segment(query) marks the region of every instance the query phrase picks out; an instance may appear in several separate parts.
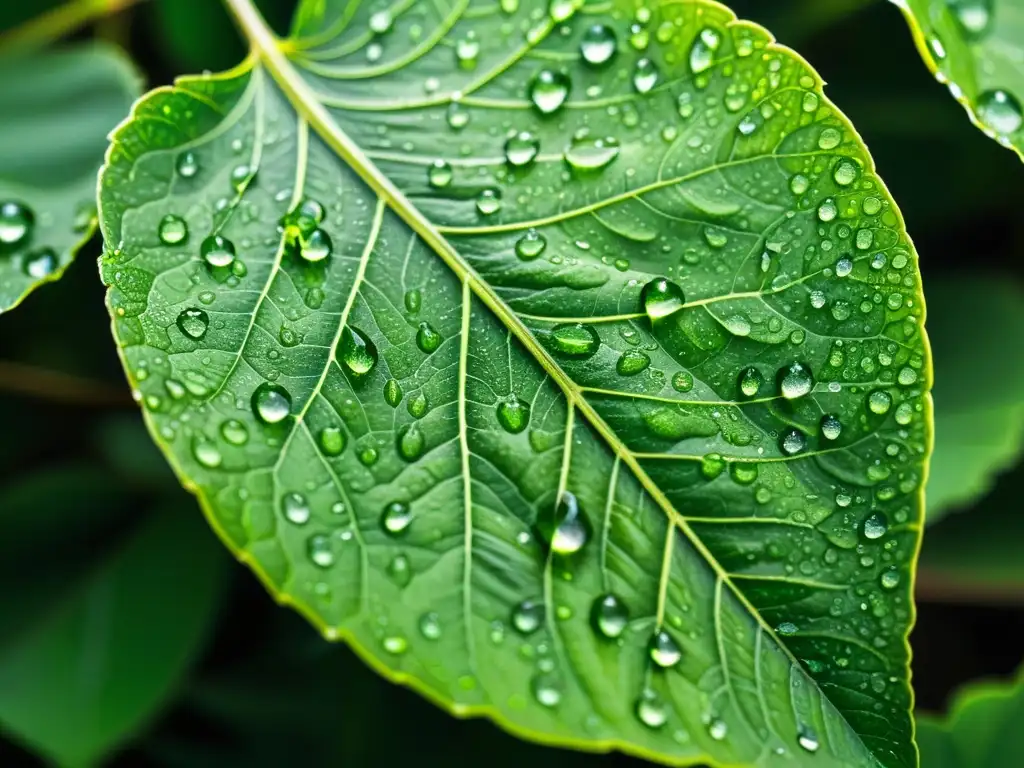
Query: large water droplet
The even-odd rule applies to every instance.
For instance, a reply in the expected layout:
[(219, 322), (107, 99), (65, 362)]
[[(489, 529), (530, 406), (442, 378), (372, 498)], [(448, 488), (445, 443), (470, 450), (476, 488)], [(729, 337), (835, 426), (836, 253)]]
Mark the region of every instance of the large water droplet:
[(947, 4), (950, 8), (958, 22), (968, 37), (975, 40), (982, 38), (989, 29), (994, 15), (994, 0), (947, 0)]
[(748, 367), (741, 372), (739, 379), (739, 385), (741, 393), (746, 397), (751, 398), (757, 396), (764, 381), (764, 377), (756, 367)]
[(30, 208), (16, 201), (4, 201), (0, 206), (0, 246), (17, 246), (27, 239), (30, 234), (34, 224), (34, 216)]
[(530, 228), (516, 243), (515, 248), (516, 253), (519, 258), (525, 261), (530, 261), (540, 256), (546, 248), (547, 242), (546, 238), (534, 228)]
[(545, 69), (538, 72), (531, 82), (529, 90), (529, 96), (532, 102), (539, 111), (544, 114), (550, 114), (561, 108), (567, 99), (571, 88), (571, 81), (565, 73)]
[(878, 390), (871, 392), (868, 398), (868, 407), (871, 412), (877, 415), (884, 415), (890, 410), (892, 403), (892, 397), (886, 390)]
[(290, 393), (279, 385), (268, 382), (264, 382), (257, 387), (252, 396), (251, 403), (254, 414), (262, 422), (269, 425), (277, 424), (285, 420), (290, 414), (292, 403)]
[(59, 264), (58, 258), (55, 252), (49, 248), (43, 248), (43, 249), (26, 254), (23, 261), (22, 266), (23, 272), (28, 276), (34, 279), (42, 279), (50, 275), (55, 272)]
[(807, 443), (806, 436), (798, 430), (794, 429), (789, 429), (783, 433), (780, 439), (780, 447), (783, 453), (788, 456), (792, 456), (802, 452), (806, 449)]
[(819, 748), (819, 741), (814, 731), (807, 726), (801, 725), (798, 729), (797, 740), (800, 747), (806, 751), (811, 753), (816, 752)]
[(883, 572), (880, 578), (880, 582), (882, 587), (888, 590), (896, 589), (900, 582), (900, 575), (898, 571), (890, 569)]
[(176, 170), (179, 176), (186, 179), (193, 178), (198, 172), (200, 168), (197, 158), (191, 151), (186, 151), (179, 155), (176, 161)]
[(531, 689), (534, 696), (538, 703), (545, 707), (550, 708), (556, 707), (561, 702), (562, 694), (558, 679), (553, 674), (547, 673), (540, 673), (532, 678), (531, 683)]
[(719, 32), (710, 28), (705, 28), (700, 33), (692, 45), (689, 57), (690, 68), (694, 74), (699, 74), (711, 68), (714, 63), (714, 55), (721, 43), (721, 36)]
[(651, 363), (649, 356), (643, 352), (638, 350), (627, 350), (622, 354), (617, 362), (616, 369), (619, 374), (625, 376), (631, 376), (636, 375), (647, 369)]
[(865, 537), (870, 540), (875, 540), (880, 538), (885, 535), (888, 529), (888, 523), (884, 513), (876, 512), (867, 517), (863, 524), (863, 533)]
[(249, 438), (249, 434), (248, 429), (244, 423), (235, 419), (228, 419), (220, 426), (220, 433), (223, 439), (228, 443), (235, 446), (240, 446), (246, 444)]
[(196, 435), (192, 442), (192, 451), (194, 459), (202, 466), (211, 469), (218, 468), (222, 462), (222, 455), (214, 443), (201, 435)]
[(655, 64), (650, 59), (642, 58), (636, 62), (632, 79), (634, 86), (638, 92), (642, 94), (647, 93), (653, 89), (657, 82), (659, 77), (659, 72)]
[(476, 206), (478, 211), (483, 215), (487, 216), (492, 215), (501, 209), (501, 194), (499, 190), (489, 188), (481, 191), (476, 200)]
[(311, 514), (310, 506), (305, 496), (296, 492), (292, 492), (283, 496), (281, 504), (283, 513), (286, 519), (292, 523), (298, 525), (303, 525), (309, 521)]
[(307, 541), (307, 554), (312, 562), (317, 566), (321, 568), (328, 568), (334, 564), (335, 558), (330, 538), (323, 534), (317, 534), (310, 537)]
[(407, 461), (414, 461), (422, 455), (425, 448), (425, 437), (422, 431), (416, 423), (413, 423), (402, 427), (398, 432), (396, 441), (396, 445), (400, 456)]
[(551, 339), (554, 347), (559, 353), (571, 357), (587, 357), (593, 355), (597, 350), (600, 344), (600, 339), (596, 331), (590, 326), (581, 323), (556, 325), (551, 332)]
[(677, 392), (684, 393), (691, 391), (694, 383), (693, 376), (687, 371), (678, 371), (673, 377), (671, 382), (673, 387)]
[(653, 321), (658, 320), (674, 313), (682, 308), (686, 302), (682, 289), (675, 283), (665, 278), (657, 278), (644, 285), (641, 294), (641, 304), (648, 317)]
[(668, 707), (662, 698), (653, 689), (645, 688), (641, 693), (635, 704), (637, 718), (646, 726), (653, 729), (661, 728), (668, 720)]
[(820, 426), (821, 434), (828, 440), (835, 440), (839, 438), (842, 430), (842, 425), (838, 417), (832, 414), (826, 414), (821, 417)]
[(542, 538), (547, 542), (554, 553), (561, 555), (571, 555), (580, 551), (588, 541), (590, 534), (589, 523), (580, 506), (576, 495), (568, 491), (563, 491), (561, 497), (550, 513), (541, 515), (538, 519), (537, 526)]
[(209, 324), (209, 318), (207, 314), (204, 310), (196, 308), (186, 308), (180, 312), (177, 318), (176, 323), (178, 327), (185, 336), (193, 340), (201, 340), (206, 335)]
[(302, 239), (299, 251), (301, 258), (308, 262), (315, 263), (323, 260), (330, 256), (333, 250), (333, 243), (330, 237), (326, 231), (318, 228), (313, 231), (309, 236)]
[(180, 217), (172, 214), (168, 214), (161, 219), (158, 229), (158, 234), (161, 241), (166, 244), (171, 245), (176, 245), (185, 241), (188, 234), (188, 230), (186, 222)]
[(595, 24), (587, 28), (581, 40), (580, 49), (583, 60), (592, 65), (599, 66), (608, 62), (616, 51), (617, 42), (614, 31), (609, 27), (603, 24)]
[(520, 433), (528, 426), (530, 415), (530, 405), (512, 394), (499, 403), (496, 410), (499, 423), (507, 432), (514, 434)]
[(353, 326), (347, 326), (343, 329), (339, 347), (339, 358), (348, 370), (357, 377), (367, 375), (375, 366), (378, 359), (377, 349), (373, 342), (361, 331)]
[(675, 666), (682, 659), (682, 652), (679, 646), (668, 632), (663, 629), (654, 633), (649, 644), (649, 653), (651, 658), (659, 667), (668, 668)]
[(543, 622), (544, 618), (544, 607), (542, 603), (532, 600), (524, 600), (513, 609), (511, 616), (511, 621), (516, 630), (525, 635), (531, 634), (539, 629)]
[(397, 380), (392, 378), (386, 381), (384, 387), (383, 392), (385, 400), (390, 407), (395, 408), (400, 404), (403, 396), (403, 392), (401, 386)]
[(785, 399), (795, 399), (805, 396), (811, 392), (814, 382), (812, 374), (809, 368), (800, 362), (795, 362), (779, 370), (778, 377), (779, 392)]
[(430, 185), (435, 188), (443, 188), (448, 186), (451, 182), (453, 178), (453, 171), (451, 165), (447, 162), (438, 158), (432, 162), (428, 169), (428, 181)]
[(1008, 136), (1018, 131), (1024, 123), (1024, 114), (1019, 100), (1012, 94), (1003, 90), (991, 90), (985, 92), (978, 97), (977, 106), (978, 117), (984, 125), (1000, 136)]
[(342, 453), (346, 444), (344, 432), (339, 427), (333, 426), (329, 426), (320, 430), (318, 438), (318, 442), (321, 450), (326, 456), (335, 457)]
[(399, 535), (406, 531), (412, 522), (413, 518), (412, 512), (410, 506), (403, 502), (396, 501), (389, 504), (384, 508), (381, 518), (381, 524), (384, 530), (389, 534), (395, 536)]
[(575, 136), (563, 154), (564, 159), (571, 168), (577, 171), (594, 171), (602, 169), (611, 163), (619, 155), (620, 149), (618, 141), (612, 137), (596, 138), (587, 135)]
[(392, 12), (388, 9), (384, 9), (373, 12), (369, 19), (368, 25), (371, 31), (375, 34), (383, 34), (387, 32), (391, 29), (393, 22), (393, 17)]
[(423, 322), (419, 324), (416, 336), (416, 342), (419, 349), (425, 353), (429, 354), (437, 350), (443, 340), (441, 335), (429, 322)]
[(507, 139), (504, 149), (506, 161), (514, 167), (522, 167), (530, 164), (538, 155), (540, 148), (540, 142), (533, 134), (527, 131), (521, 131)]
[(616, 596), (610, 593), (597, 597), (592, 606), (591, 615), (592, 623), (599, 633), (605, 637), (611, 639), (619, 638), (627, 628), (629, 616), (627, 606)]
[(211, 235), (204, 239), (200, 248), (201, 256), (209, 266), (217, 268), (225, 268), (231, 266), (235, 259), (236, 251), (234, 244), (229, 240), (219, 235)]

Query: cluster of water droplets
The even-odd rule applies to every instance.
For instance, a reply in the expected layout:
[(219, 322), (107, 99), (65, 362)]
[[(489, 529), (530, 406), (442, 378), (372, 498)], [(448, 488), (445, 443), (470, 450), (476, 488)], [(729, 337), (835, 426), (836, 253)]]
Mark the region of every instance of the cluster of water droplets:
[[(33, 280), (42, 280), (55, 272), (59, 266), (60, 260), (55, 248), (35, 243), (35, 236), (39, 227), (36, 212), (29, 206), (18, 199), (0, 200), (0, 263), (10, 258), (19, 256), (21, 273)], [(72, 224), (73, 233), (80, 234), (86, 232), (94, 219), (95, 209), (90, 205), (79, 206)]]

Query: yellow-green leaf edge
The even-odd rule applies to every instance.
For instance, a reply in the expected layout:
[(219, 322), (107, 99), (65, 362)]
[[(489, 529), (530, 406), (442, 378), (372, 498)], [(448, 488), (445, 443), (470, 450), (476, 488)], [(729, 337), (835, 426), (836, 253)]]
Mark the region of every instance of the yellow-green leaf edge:
[[(512, 735), (539, 744), (597, 754), (619, 752), (660, 764), (684, 767), (705, 765), (711, 768), (738, 768), (703, 757), (697, 760), (674, 761), (664, 755), (613, 739), (602, 741), (557, 738), (523, 727), (504, 717), (493, 707), (460, 705), (441, 696), (414, 677), (394, 670), (383, 664), (371, 650), (359, 644), (356, 638), (323, 622), (311, 606), (276, 588), (258, 562), (234, 545), (218, 521), (209, 500), (189, 477), (168, 446), (162, 442), (150, 413), (142, 408), (143, 418), (152, 438), (172, 468), (183, 488), (196, 497), (207, 522), (234, 557), (251, 569), (278, 605), (294, 609), (331, 642), (343, 642), (366, 664), (386, 681), (407, 687), (451, 715), (461, 719), (485, 717)], [(258, 30), (279, 56), (289, 52), (296, 41), (293, 37), (277, 38), (247, 0), (222, 0), (232, 15), (241, 33), (251, 44), (250, 53), (234, 68), (218, 73), (176, 77), (173, 85), (156, 87), (136, 101), (128, 117), (112, 131), (104, 165), (99, 174), (97, 192), (102, 189), (104, 176), (118, 142), (129, 129), (144, 105), (193, 82), (234, 79), (261, 63), (268, 64), (269, 52), (261, 49), (251, 25), (254, 21), (262, 25)], [(812, 65), (798, 52), (778, 42), (768, 29), (755, 22), (739, 19), (730, 8), (717, 0), (680, 0), (687, 3), (699, 4), (727, 15), (726, 29), (743, 28), (765, 35), (769, 41), (764, 49), (792, 58), (817, 75)], [(916, 500), (924, 520), (925, 494), (934, 444), (934, 405), (930, 385), (922, 396), (922, 414), (927, 425), (927, 450)], [(875, 172), (876, 167), (863, 139), (850, 120), (824, 93), (824, 82), (819, 75), (813, 91), (835, 111), (835, 116), (864, 149), (870, 171)], [(921, 339), (926, 351), (924, 375), (928, 383), (934, 380), (934, 369), (930, 343), (926, 332), (927, 310), (922, 291), (913, 296), (923, 306)], [(907, 679), (911, 681), (912, 650), (909, 639), (916, 622), (916, 604), (911, 600), (907, 633), (902, 639), (907, 652)], [(923, 536), (919, 536), (910, 561), (910, 595), (914, 594)], [(405, 197), (395, 189), (382, 189), (381, 178), (362, 178), (376, 192), (390, 198)], [(877, 183), (893, 203), (893, 211), (905, 232), (905, 223), (902, 213), (882, 179), (876, 176)], [(914, 754), (920, 756), (916, 741), (916, 722), (913, 716), (915, 695), (910, 685), (910, 711)], [(117, 351), (133, 390), (136, 384), (125, 356), (124, 348), (118, 345)], [(484, 282), (473, 274), (472, 289), (476, 292)], [(100, 228), (104, 220), (102, 199), (98, 194)], [(301, 0), (296, 14), (313, 4)], [(489, 295), (477, 294), (491, 310)], [(112, 317), (111, 332), (116, 340), (116, 323)], [(326, 137), (322, 137), (334, 150), (338, 148)], [(277, 83), (274, 67), (269, 66), (270, 73)], [(532, 339), (519, 339), (530, 347)], [(395, 210), (403, 220), (405, 211)], [(105, 241), (105, 248), (118, 247)], [(544, 360), (538, 358), (538, 363), (546, 368)], [(907, 233), (908, 243), (914, 244)]]

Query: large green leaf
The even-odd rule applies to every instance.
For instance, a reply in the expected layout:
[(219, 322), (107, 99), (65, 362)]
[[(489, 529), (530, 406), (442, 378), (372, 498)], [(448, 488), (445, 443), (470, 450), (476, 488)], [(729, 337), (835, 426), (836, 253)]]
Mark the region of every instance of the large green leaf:
[[(936, 445), (927, 486), (928, 520), (930, 524), (989, 490), (997, 474), (1015, 464), (1024, 442), (1024, 402), (1021, 397), (1021, 383), (1024, 379), (1024, 349), (1003, 343), (1024, 333), (1024, 295), (1009, 278), (959, 276), (929, 282), (930, 331), (937, 374), (936, 393)], [(999, 329), (998, 333), (978, 333), (979, 328)], [(972, 318), (965, 328), (964, 317)]]
[(329, 638), (347, 640), (376, 668), (462, 716), (485, 715), (529, 739), (593, 750), (616, 748), (665, 762), (764, 765), (813, 759), (816, 765), (915, 765), (906, 644), (930, 430), (930, 379), (916, 257), (897, 211), (857, 134), (826, 98), (807, 63), (713, 1), (597, 3), (408, 2), (387, 11), (319, 1), (299, 6), (293, 41), (277, 42), (247, 0), (229, 1), (253, 48), (248, 62), (228, 74), (185, 79), (144, 99), (115, 136), (101, 179), (101, 223), (108, 248), (101, 267), (121, 354), (155, 437), (230, 548)]
[(988, 135), (1024, 158), (1024, 2), (1020, 0), (891, 0), (906, 16), (918, 48), (924, 60), (937, 79), (948, 86), (952, 95), (965, 107), (973, 122)]
[(947, 716), (943, 718), (928, 716), (919, 717), (918, 724), (921, 745), (922, 763), (929, 768), (1003, 768), (1024, 764), (1024, 731), (1020, 728), (1024, 714), (1024, 678), (1018, 672), (1018, 679), (1010, 682), (986, 681), (965, 686), (957, 695)]
[(0, 59), (0, 100), (4, 105), (4, 117), (0, 124), (0, 313), (13, 307), (38, 285), (58, 279), (77, 251), (91, 236), (95, 227), (95, 183), (108, 133), (128, 111), (141, 86), (130, 64), (115, 48), (102, 45), (85, 45), (62, 51)]

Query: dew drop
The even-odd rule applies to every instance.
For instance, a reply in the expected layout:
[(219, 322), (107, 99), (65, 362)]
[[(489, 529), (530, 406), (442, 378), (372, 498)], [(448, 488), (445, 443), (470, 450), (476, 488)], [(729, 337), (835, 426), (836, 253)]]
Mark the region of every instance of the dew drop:
[(821, 417), (820, 426), (821, 434), (826, 439), (832, 441), (838, 439), (842, 431), (842, 425), (838, 417), (832, 414), (826, 414)]
[(657, 82), (659, 77), (659, 72), (655, 64), (650, 59), (642, 58), (637, 61), (634, 69), (632, 80), (635, 88), (639, 93), (644, 94), (649, 92), (653, 89)]
[(619, 374), (623, 376), (633, 376), (638, 374), (647, 369), (651, 363), (649, 356), (643, 352), (638, 350), (628, 350), (620, 356), (617, 362), (616, 369)]
[(892, 397), (886, 390), (875, 390), (868, 396), (868, 407), (871, 412), (877, 415), (884, 415), (890, 410), (892, 403)]
[(209, 318), (207, 314), (204, 310), (196, 308), (187, 308), (179, 313), (176, 323), (181, 332), (190, 339), (197, 341), (203, 339), (207, 332), (209, 325)]
[(335, 557), (329, 537), (323, 534), (317, 534), (310, 537), (307, 541), (307, 555), (316, 566), (327, 569), (335, 563)]
[(789, 456), (795, 455), (805, 450), (807, 445), (806, 436), (798, 430), (791, 429), (784, 432), (780, 440), (780, 447), (783, 453)]
[(221, 268), (229, 267), (235, 260), (236, 252), (234, 244), (229, 240), (219, 235), (211, 235), (204, 239), (201, 245), (200, 252), (203, 259), (210, 267)]
[(838, 147), (842, 140), (842, 135), (838, 129), (831, 127), (824, 128), (819, 136), (818, 145), (821, 150), (830, 150)]
[(863, 532), (866, 539), (873, 540), (878, 539), (885, 535), (888, 529), (887, 519), (883, 513), (876, 512), (867, 517), (863, 524)]
[(620, 148), (618, 141), (612, 137), (595, 138), (588, 135), (575, 136), (564, 152), (563, 157), (566, 163), (575, 171), (583, 172), (600, 170), (606, 167), (619, 156)]
[(589, 326), (581, 323), (575, 324), (563, 324), (554, 327), (551, 332), (551, 340), (556, 351), (566, 356), (579, 358), (592, 356), (600, 346), (600, 339), (596, 331)]
[(34, 225), (34, 215), (29, 207), (15, 201), (5, 201), (0, 204), (0, 246), (7, 247), (17, 246), (27, 239), (30, 235)]
[(492, 215), (500, 210), (501, 206), (501, 194), (499, 190), (489, 188), (481, 191), (476, 200), (476, 209), (483, 215), (487, 216)]
[(390, 407), (395, 408), (401, 403), (403, 395), (402, 389), (398, 381), (392, 378), (387, 380), (384, 386), (383, 393), (385, 400)]
[(342, 362), (351, 373), (358, 377), (368, 374), (376, 365), (378, 358), (377, 348), (371, 340), (360, 330), (352, 326), (347, 326), (343, 329), (339, 347), (339, 356)]
[(506, 161), (514, 167), (523, 167), (529, 165), (538, 155), (540, 148), (540, 142), (533, 134), (527, 131), (520, 131), (512, 136), (506, 141), (504, 149)]
[(228, 419), (221, 424), (220, 429), (220, 433), (223, 439), (228, 443), (235, 446), (240, 446), (246, 444), (249, 438), (249, 434), (248, 429), (244, 423), (235, 419)]
[(895, 570), (885, 570), (880, 577), (880, 582), (882, 587), (889, 590), (895, 589), (900, 584), (900, 574)]
[(455, 49), (456, 59), (460, 67), (467, 70), (474, 69), (477, 64), (477, 60), (480, 50), (480, 41), (472, 30), (463, 37), (457, 40), (455, 44)]
[(411, 462), (416, 460), (422, 455), (425, 448), (425, 437), (422, 431), (416, 423), (414, 423), (403, 427), (397, 432), (396, 445), (399, 455), (405, 460)]
[(660, 729), (668, 720), (668, 708), (663, 699), (653, 689), (645, 688), (641, 693), (636, 702), (635, 709), (638, 719), (646, 726), (652, 729)]
[(451, 165), (443, 159), (436, 159), (430, 165), (427, 172), (428, 182), (433, 188), (444, 188), (450, 185), (453, 179), (453, 171)]
[(388, 577), (397, 585), (403, 588), (411, 582), (412, 576), (411, 566), (407, 556), (403, 554), (399, 553), (392, 558), (388, 564), (386, 570)]
[(544, 616), (544, 607), (542, 603), (532, 600), (524, 600), (515, 607), (511, 615), (511, 621), (514, 628), (523, 635), (529, 635), (538, 630), (543, 622)]
[(580, 44), (580, 51), (583, 58), (588, 64), (599, 66), (608, 62), (616, 52), (617, 42), (614, 31), (609, 27), (603, 24), (594, 24), (585, 31)]
[(299, 251), (301, 258), (308, 262), (313, 263), (322, 261), (330, 256), (333, 250), (333, 243), (329, 235), (325, 230), (317, 228), (309, 236), (302, 239)]
[(653, 322), (668, 316), (681, 309), (685, 303), (685, 299), (682, 289), (675, 283), (665, 278), (658, 278), (644, 285), (641, 294), (641, 304), (646, 314)]
[(387, 32), (391, 29), (393, 22), (393, 17), (391, 11), (387, 9), (382, 9), (371, 14), (368, 24), (370, 31), (376, 34), (383, 34)]
[(55, 252), (49, 248), (45, 248), (25, 255), (22, 265), (23, 272), (28, 276), (34, 279), (42, 279), (54, 273), (58, 267), (59, 261)]
[(609, 593), (595, 599), (591, 611), (591, 618), (594, 628), (605, 638), (614, 639), (619, 638), (627, 628), (629, 615), (627, 607), (616, 595)]
[(197, 158), (192, 152), (186, 151), (179, 155), (176, 161), (176, 171), (179, 176), (186, 179), (192, 178), (196, 176), (200, 168)]
[(691, 391), (693, 387), (693, 375), (686, 371), (678, 371), (673, 377), (671, 382), (673, 387), (677, 392), (684, 393)]
[(525, 430), (528, 425), (530, 416), (530, 405), (513, 394), (498, 404), (496, 411), (499, 423), (508, 433), (517, 434)]
[(764, 377), (756, 367), (748, 367), (742, 371), (739, 377), (739, 385), (741, 393), (746, 397), (751, 398), (757, 396), (764, 382)]
[(309, 504), (305, 496), (296, 492), (292, 492), (285, 495), (282, 499), (282, 511), (286, 519), (290, 522), (297, 525), (303, 525), (309, 521), (311, 514)]
[(534, 697), (538, 703), (545, 707), (550, 708), (556, 707), (561, 702), (562, 694), (557, 678), (549, 673), (540, 673), (532, 678), (531, 683), (531, 689)]
[(713, 66), (715, 53), (720, 46), (721, 36), (718, 31), (711, 28), (705, 28), (700, 33), (692, 45), (689, 56), (689, 62), (691, 70), (695, 74), (703, 73)]
[(711, 738), (717, 741), (722, 741), (726, 736), (728, 731), (727, 724), (719, 718), (712, 718), (708, 723), (708, 731)]
[(797, 739), (798, 745), (807, 752), (814, 753), (819, 749), (819, 741), (814, 731), (807, 726), (802, 725), (798, 728)]
[(551, 551), (559, 555), (567, 556), (579, 552), (587, 542), (590, 536), (590, 528), (576, 495), (568, 491), (563, 491), (561, 497), (551, 512), (538, 518), (537, 526), (542, 538), (549, 544)]
[(660, 668), (669, 668), (674, 666), (682, 659), (682, 650), (668, 632), (663, 629), (655, 632), (650, 641), (648, 649), (651, 658)]
[(286, 419), (290, 414), (292, 403), (291, 397), (287, 390), (279, 385), (268, 382), (264, 382), (257, 387), (252, 396), (251, 403), (253, 411), (257, 418), (265, 424), (272, 425), (280, 423)]
[(994, 13), (993, 12), (994, 0), (947, 0), (947, 4), (952, 11), (959, 24), (967, 35), (973, 40), (977, 40), (984, 36), (990, 27)]
[(339, 455), (343, 452), (346, 443), (345, 436), (341, 428), (334, 426), (329, 426), (320, 430), (318, 437), (318, 442), (321, 450), (326, 456), (335, 457)]
[(844, 159), (839, 161), (834, 170), (833, 177), (836, 183), (842, 186), (848, 186), (855, 181), (859, 173), (859, 169), (854, 161), (850, 159)]
[(408, 649), (408, 641), (402, 636), (397, 635), (385, 637), (382, 644), (385, 651), (393, 655), (403, 655)]
[(405, 532), (409, 527), (412, 522), (413, 518), (410, 506), (403, 502), (396, 501), (389, 504), (384, 508), (381, 518), (381, 525), (385, 532), (393, 536), (397, 536)]
[(822, 202), (819, 206), (817, 212), (819, 220), (825, 223), (833, 221), (838, 214), (838, 209), (834, 200), (830, 198)]
[(531, 82), (529, 90), (529, 97), (536, 108), (543, 114), (550, 114), (561, 108), (567, 99), (571, 88), (571, 81), (565, 73), (545, 69), (537, 73)]
[(990, 90), (983, 93), (978, 97), (977, 106), (978, 115), (982, 123), (998, 135), (1006, 137), (1018, 131), (1024, 123), (1024, 115), (1020, 102), (1015, 96), (1004, 90)]
[(218, 468), (222, 462), (222, 455), (213, 442), (198, 434), (192, 441), (192, 454), (196, 461), (202, 466), (211, 469)]
[(778, 376), (779, 392), (785, 398), (791, 400), (805, 396), (811, 392), (814, 382), (810, 369), (802, 363), (795, 362), (779, 370)]
[(416, 343), (421, 351), (428, 354), (437, 350), (443, 339), (440, 333), (430, 324), (425, 321), (419, 324), (416, 336)]
[(455, 130), (459, 130), (465, 127), (469, 123), (470, 117), (470, 112), (457, 101), (453, 101), (448, 108), (446, 118), (449, 126)]
[(439, 617), (435, 612), (428, 612), (421, 616), (418, 623), (418, 627), (421, 634), (426, 640), (439, 640), (442, 634), (442, 630)]
[(515, 244), (515, 250), (518, 257), (524, 261), (528, 261), (538, 258), (545, 250), (547, 243), (546, 238), (534, 228), (530, 228)]
[(158, 229), (158, 234), (161, 241), (166, 244), (171, 245), (176, 245), (185, 241), (188, 234), (188, 230), (186, 222), (180, 217), (172, 214), (168, 214), (161, 219)]

